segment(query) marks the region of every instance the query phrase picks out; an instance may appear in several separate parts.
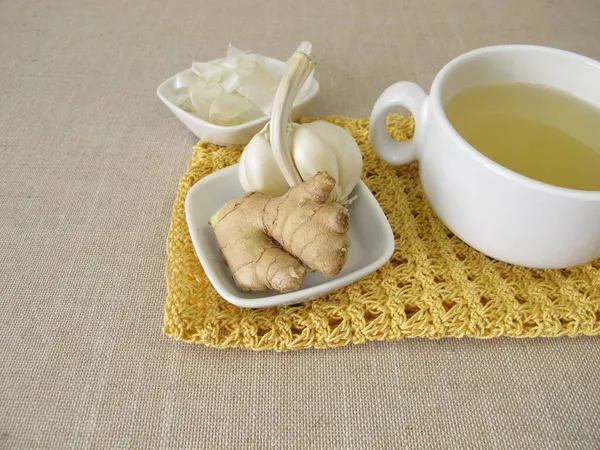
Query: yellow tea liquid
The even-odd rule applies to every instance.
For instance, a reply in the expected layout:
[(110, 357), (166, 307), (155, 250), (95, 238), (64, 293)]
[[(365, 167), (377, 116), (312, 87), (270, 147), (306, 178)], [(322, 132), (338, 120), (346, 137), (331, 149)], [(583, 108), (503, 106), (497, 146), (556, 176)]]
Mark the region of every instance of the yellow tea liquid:
[(481, 153), (505, 167), (533, 179), (557, 186), (582, 190), (600, 190), (600, 110), (580, 99), (560, 90), (533, 84), (515, 83), (514, 84), (488, 85), (470, 87), (454, 96), (445, 106), (445, 112), (451, 123), (461, 136)]

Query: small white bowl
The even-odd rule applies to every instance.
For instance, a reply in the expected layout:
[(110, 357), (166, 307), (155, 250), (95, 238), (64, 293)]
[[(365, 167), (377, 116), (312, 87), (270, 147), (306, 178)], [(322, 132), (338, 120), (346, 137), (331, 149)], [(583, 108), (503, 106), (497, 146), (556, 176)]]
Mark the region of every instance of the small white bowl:
[[(180, 74), (176, 74), (161, 84), (157, 90), (157, 94), (160, 99), (184, 124), (193, 134), (205, 141), (224, 146), (247, 144), (255, 134), (259, 132), (269, 120), (269, 116), (265, 116), (246, 123), (234, 126), (228, 126), (216, 125), (201, 119), (183, 110), (173, 102), (175, 79)], [(292, 110), (292, 120), (296, 121), (309, 104), (314, 100), (319, 90), (319, 84), (312, 76), (308, 81), (308, 91), (305, 96), (296, 102)], [(285, 62), (264, 56), (265, 67), (274, 73), (281, 74), (285, 66)], [(191, 68), (181, 72), (181, 74), (191, 72)]]
[(230, 272), (223, 259), (214, 233), (209, 223), (210, 217), (228, 201), (245, 193), (238, 180), (238, 169), (235, 165), (216, 172), (198, 181), (188, 192), (185, 203), (186, 219), (196, 253), (210, 281), (219, 294), (227, 301), (240, 307), (257, 308), (299, 303), (310, 300), (347, 285), (378, 269), (389, 260), (393, 253), (395, 244), (392, 230), (386, 217), (378, 203), (366, 185), (361, 180), (350, 196), (356, 198), (349, 207), (350, 217), (350, 245), (348, 259), (342, 272), (337, 277), (327, 277), (318, 273), (308, 273), (300, 290), (283, 294), (274, 291), (264, 292), (243, 292), (235, 285)]

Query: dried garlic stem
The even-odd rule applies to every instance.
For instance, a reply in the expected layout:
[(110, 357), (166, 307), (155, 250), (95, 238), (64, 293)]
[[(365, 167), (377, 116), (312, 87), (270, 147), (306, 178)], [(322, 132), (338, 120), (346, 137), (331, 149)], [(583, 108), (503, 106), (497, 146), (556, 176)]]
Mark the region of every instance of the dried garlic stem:
[(288, 61), (274, 98), (270, 127), (270, 141), (274, 157), (287, 183), (291, 188), (303, 182), (293, 162), (290, 146), (291, 130), (289, 126), (291, 122), (291, 113), (295, 99), (303, 85), (314, 69), (316, 64), (310, 59), (311, 46), (310, 42), (302, 42), (296, 51)]

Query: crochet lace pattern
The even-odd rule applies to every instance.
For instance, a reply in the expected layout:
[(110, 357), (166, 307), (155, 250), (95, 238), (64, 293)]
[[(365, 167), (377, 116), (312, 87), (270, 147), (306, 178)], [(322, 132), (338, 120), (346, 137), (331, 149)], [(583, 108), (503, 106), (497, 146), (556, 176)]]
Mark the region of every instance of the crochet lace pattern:
[[(491, 259), (471, 248), (451, 233), (437, 218), (425, 199), (419, 180), (417, 163), (394, 168), (376, 158), (369, 143), (369, 120), (331, 116), (319, 118), (344, 127), (361, 147), (364, 163), (362, 178), (374, 194), (389, 220), (395, 236), (395, 251), (390, 261), (379, 270), (363, 279), (321, 298), (299, 305), (259, 309), (238, 308), (222, 299), (209, 282), (195, 254), (185, 218), (184, 201), (190, 187), (206, 175), (238, 162), (243, 147), (221, 147), (201, 141), (195, 147), (186, 172), (180, 180), (168, 234), (166, 272), (168, 294), (165, 307), (164, 332), (174, 338), (221, 348), (240, 347), (257, 350), (270, 349), (280, 351), (313, 347), (324, 348), (375, 340), (393, 340), (408, 337), (442, 338), (447, 336), (488, 338), (500, 336), (518, 337), (600, 335), (600, 260), (575, 268), (560, 270), (535, 270), (514, 266)], [(414, 130), (413, 120), (391, 115), (388, 120), (389, 131), (396, 140), (409, 140)]]

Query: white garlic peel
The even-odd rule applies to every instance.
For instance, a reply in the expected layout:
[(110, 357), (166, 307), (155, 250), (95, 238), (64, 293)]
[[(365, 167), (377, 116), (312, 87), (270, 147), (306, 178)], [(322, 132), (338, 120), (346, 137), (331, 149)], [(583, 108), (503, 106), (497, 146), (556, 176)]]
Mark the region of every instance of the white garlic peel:
[(252, 152), (243, 151), (238, 167), (240, 182), (246, 191), (256, 191), (266, 193), (278, 193), (272, 195), (280, 195), (287, 191), (289, 187), (274, 158), (271, 147), (264, 133), (259, 133), (252, 138), (253, 148)]
[(311, 47), (309, 43), (303, 43), (288, 62), (275, 96), (271, 120), (249, 143), (243, 151), (238, 170), (241, 185), (247, 191), (259, 191), (271, 196), (281, 195), (294, 186), (310, 178), (320, 171), (326, 171), (337, 180), (331, 196), (332, 201), (345, 202), (359, 180), (362, 168), (362, 157), (358, 146), (352, 137), (345, 129), (327, 122), (320, 121), (299, 125), (290, 122), (291, 109), (295, 98), (306, 80), (311, 74), (314, 68), (314, 63), (309, 56)]
[[(260, 54), (242, 51), (230, 45), (226, 57), (210, 62), (194, 62), (190, 71), (179, 74), (174, 81), (173, 90), (173, 100), (176, 105), (202, 119), (218, 125), (232, 126), (248, 122), (271, 114), (275, 93), (281, 76), (269, 70), (264, 58)], [(297, 100), (301, 100), (308, 92), (306, 85)]]

